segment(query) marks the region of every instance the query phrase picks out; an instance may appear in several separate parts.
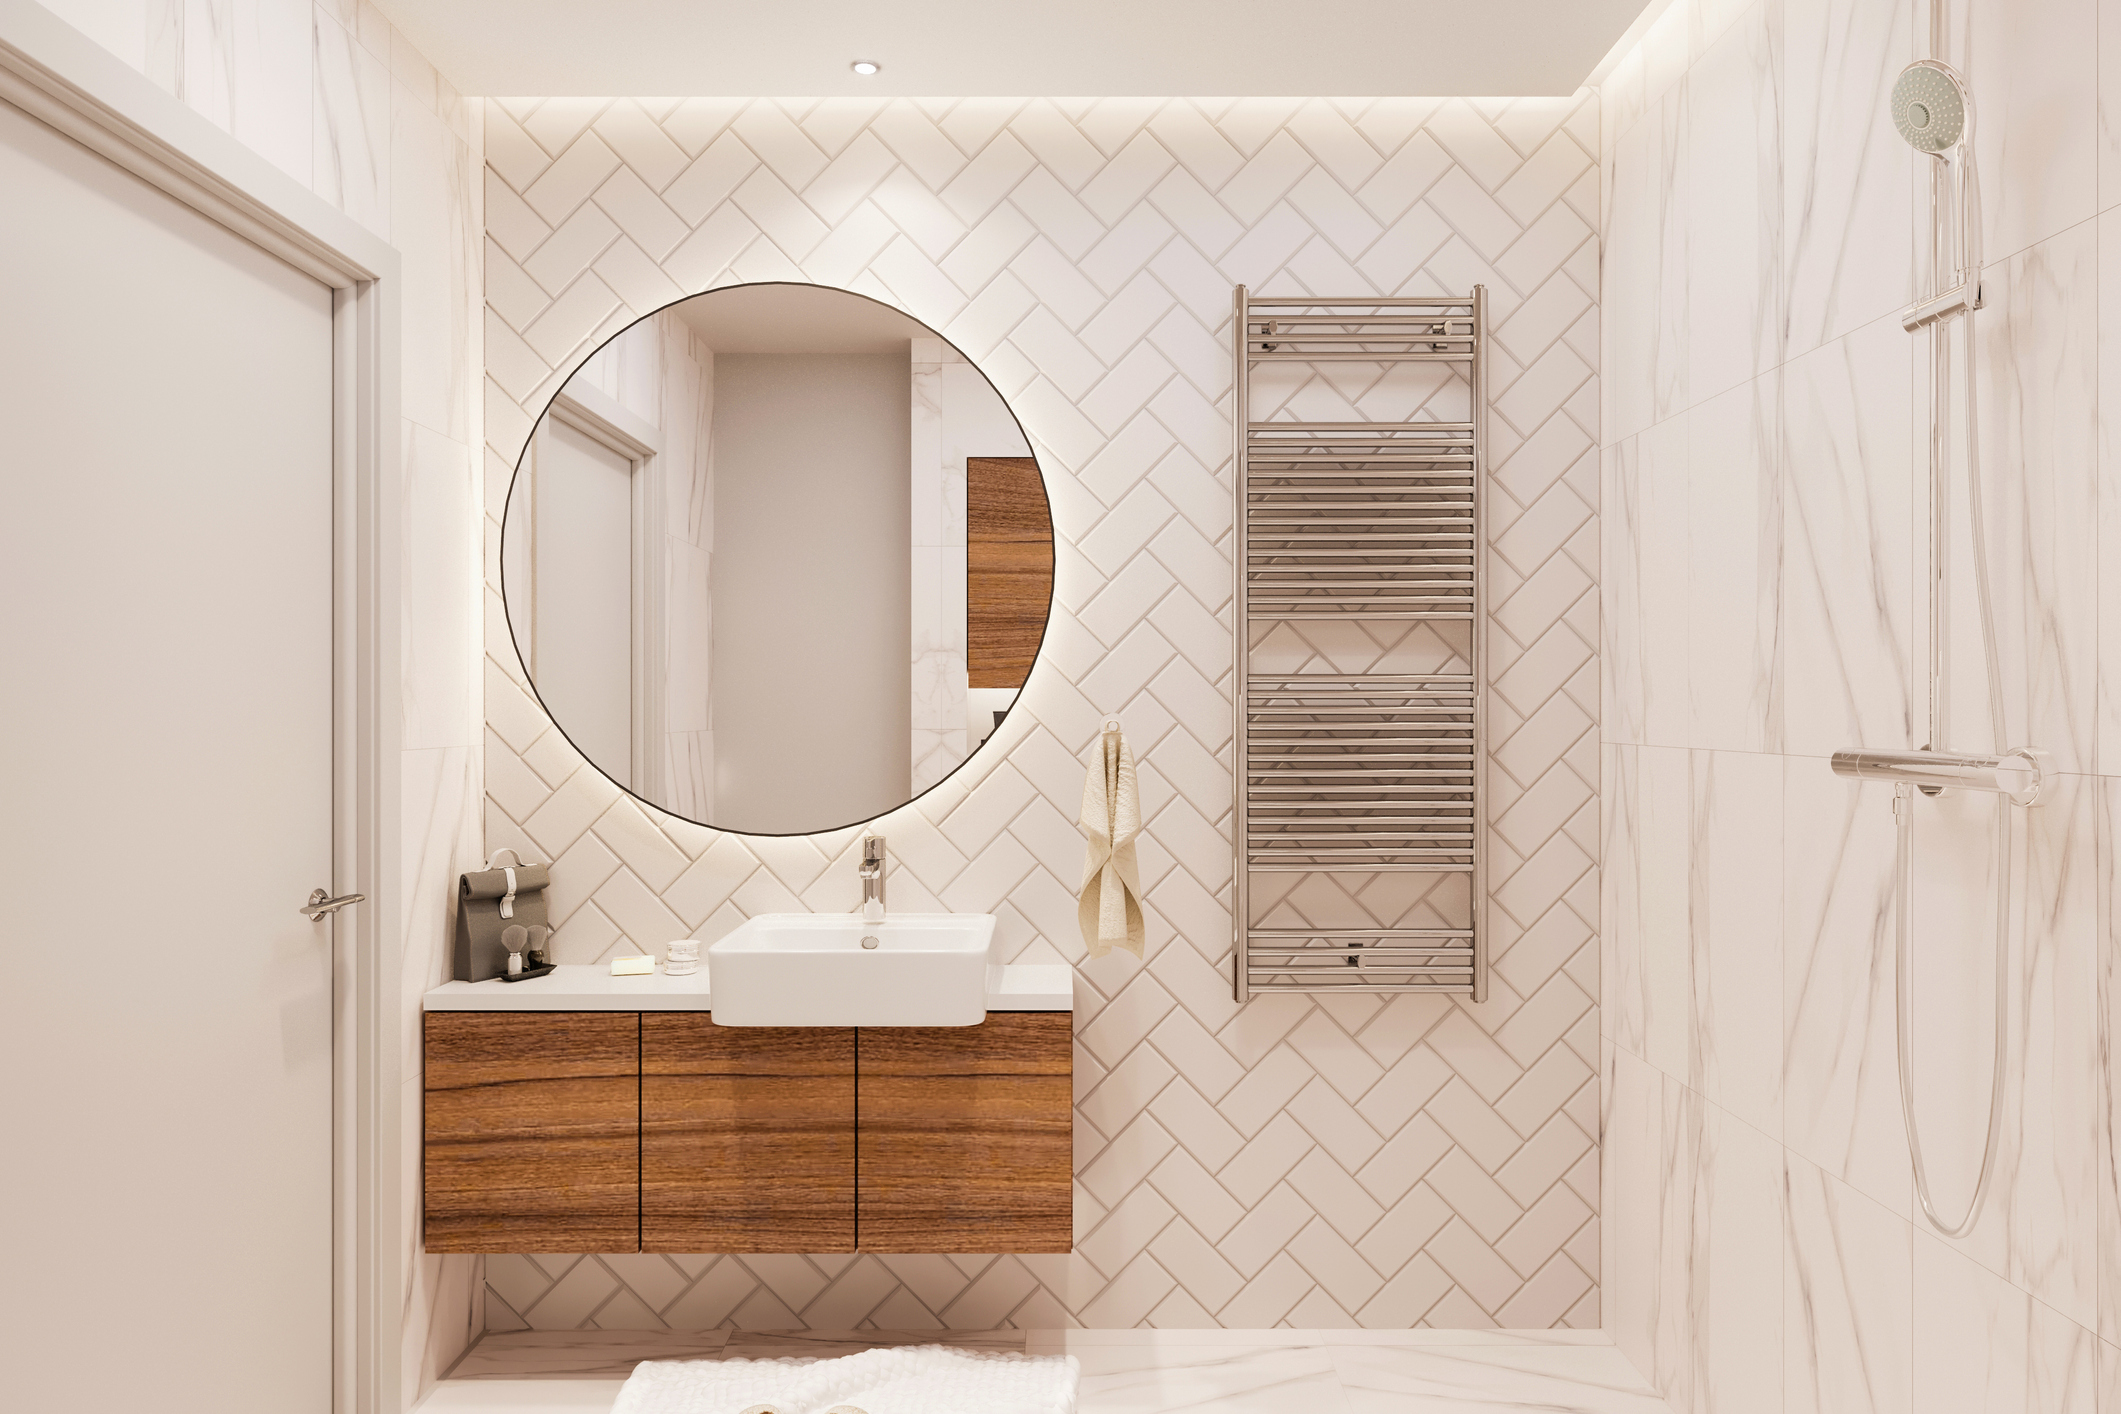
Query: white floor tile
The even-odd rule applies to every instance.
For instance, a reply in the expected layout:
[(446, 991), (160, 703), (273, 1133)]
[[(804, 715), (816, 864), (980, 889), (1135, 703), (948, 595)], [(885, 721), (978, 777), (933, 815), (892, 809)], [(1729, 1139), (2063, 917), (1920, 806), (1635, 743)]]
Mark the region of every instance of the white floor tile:
[(1144, 1348), (1107, 1345), (1071, 1350), (1081, 1364), (1078, 1414), (1176, 1414), (1180, 1411), (1213, 1410), (1218, 1414), (1348, 1414), (1330, 1351), (1324, 1346), (1238, 1347), (1230, 1345)]
[(1032, 1354), (1071, 1353), (1081, 1362), (1080, 1414), (1401, 1414), (1416, 1395), (1425, 1414), (1670, 1414), (1667, 1407), (1599, 1331), (1467, 1330), (1325, 1331), (1275, 1329), (1255, 1331), (1053, 1330), (941, 1333), (830, 1332), (724, 1333), (523, 1332), (485, 1338), (419, 1408), (420, 1414), (609, 1414), (632, 1360), (706, 1355), (718, 1344), (727, 1356), (836, 1355), (878, 1344), (940, 1339), (977, 1348), (1021, 1348)]
[(448, 1380), (441, 1383), (417, 1408), (419, 1414), (610, 1414), (624, 1383), (623, 1379)]
[(1397, 1414), (1408, 1407), (1407, 1396), (1421, 1396), (1423, 1414), (1503, 1414), (1507, 1411), (1536, 1411), (1540, 1414), (1667, 1414), (1668, 1407), (1615, 1348), (1578, 1346), (1542, 1348), (1523, 1346), (1387, 1348), (1342, 1346), (1331, 1351), (1352, 1414)]

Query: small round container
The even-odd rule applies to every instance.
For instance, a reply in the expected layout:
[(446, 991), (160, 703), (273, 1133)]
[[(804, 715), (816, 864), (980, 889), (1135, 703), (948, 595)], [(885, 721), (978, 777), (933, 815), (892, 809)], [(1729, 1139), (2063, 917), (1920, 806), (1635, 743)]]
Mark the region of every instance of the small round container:
[(695, 974), (698, 969), (699, 945), (698, 940), (686, 939), (667, 943), (664, 970), (666, 975), (678, 976)]

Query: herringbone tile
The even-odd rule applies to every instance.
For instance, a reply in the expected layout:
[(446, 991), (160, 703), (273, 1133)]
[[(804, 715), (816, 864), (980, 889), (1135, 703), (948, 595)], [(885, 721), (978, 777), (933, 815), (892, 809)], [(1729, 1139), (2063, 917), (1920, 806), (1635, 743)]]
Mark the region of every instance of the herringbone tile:
[[(1095, 1324), (1597, 1324), (1594, 1119), (1595, 953), (1595, 747), (1596, 109), (1570, 100), (502, 100), (488, 104), (488, 536), (496, 535), (507, 474), (547, 397), (612, 332), (682, 293), (775, 277), (842, 285), (894, 303), (948, 335), (1002, 387), (1038, 448), (1061, 541), (1054, 624), (1041, 661), (991, 753), (886, 820), (902, 906), (993, 910), (1018, 956), (1079, 963), (1077, 1253), (1068, 1257), (682, 1256), (490, 1258), (488, 1311), (494, 1328), (601, 1325), (887, 1327)], [(1494, 312), (1491, 584), (1493, 997), (1479, 1008), (1433, 997), (1230, 1000), (1229, 299), (1235, 281), (1265, 292), (1447, 293), (1486, 283)], [(639, 807), (581, 762), (524, 689), (488, 563), (488, 839), (551, 856), (562, 955), (585, 961), (686, 933), (711, 940), (754, 912), (848, 907), (855, 831), (795, 840), (724, 836)], [(1124, 719), (1142, 763), (1149, 959), (1086, 962), (1073, 923), (1081, 760), (1104, 713)], [(1462, 919), (1473, 906), (1460, 883), (1390, 878), (1351, 889), (1317, 877), (1261, 891), (1260, 908), (1303, 923)], [(1327, 417), (1398, 417), (1447, 391), (1427, 372), (1342, 368), (1260, 384), (1256, 406)], [(1448, 663), (1465, 651), (1426, 632), (1358, 641), (1321, 631), (1258, 645), (1260, 652), (1351, 669)]]

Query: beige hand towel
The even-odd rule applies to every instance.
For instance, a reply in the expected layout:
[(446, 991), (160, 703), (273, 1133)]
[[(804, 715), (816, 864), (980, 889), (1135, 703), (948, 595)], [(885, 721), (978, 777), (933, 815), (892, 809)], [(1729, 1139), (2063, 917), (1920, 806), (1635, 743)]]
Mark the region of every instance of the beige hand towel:
[(1079, 903), (1079, 923), (1091, 958), (1103, 956), (1117, 945), (1142, 957), (1145, 938), (1135, 843), (1142, 830), (1135, 764), (1118, 724), (1112, 722), (1101, 735), (1087, 777), (1079, 825), (1089, 841)]

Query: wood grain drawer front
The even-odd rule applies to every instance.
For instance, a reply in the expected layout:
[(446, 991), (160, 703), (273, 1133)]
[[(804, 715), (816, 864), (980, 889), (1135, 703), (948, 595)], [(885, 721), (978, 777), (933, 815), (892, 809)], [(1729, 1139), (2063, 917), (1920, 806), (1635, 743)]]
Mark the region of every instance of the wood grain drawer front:
[(718, 1026), (704, 1013), (649, 1013), (642, 1021), (642, 1250), (651, 1252), (832, 1253), (856, 1251), (855, 1165), (856, 1033), (852, 1028), (767, 1028)]
[(860, 1246), (863, 1251), (906, 1253), (1047, 1253), (1072, 1250), (1072, 1015), (1068, 1013), (991, 1013), (982, 1025), (954, 1028), (865, 1028), (860, 1031)]
[(425, 1014), (424, 1117), (425, 1248), (432, 1252), (632, 1252), (639, 1248), (639, 1016), (631, 1013), (511, 1013), (433, 1012)]

